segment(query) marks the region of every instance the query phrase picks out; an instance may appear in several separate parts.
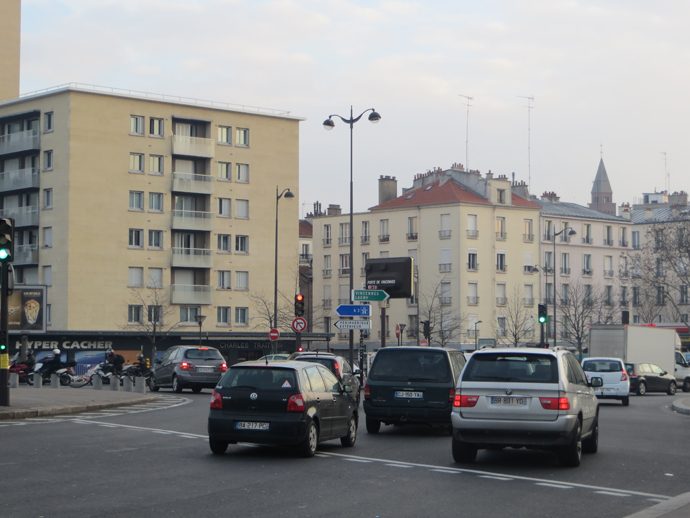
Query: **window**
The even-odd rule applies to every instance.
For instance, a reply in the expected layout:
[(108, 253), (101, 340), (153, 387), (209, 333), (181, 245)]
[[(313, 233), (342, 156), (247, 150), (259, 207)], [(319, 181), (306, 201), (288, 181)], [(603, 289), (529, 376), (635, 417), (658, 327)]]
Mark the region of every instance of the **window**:
[(161, 155), (149, 155), (149, 173), (153, 175), (164, 175), (164, 157)]
[(638, 231), (632, 231), (632, 246), (635, 250), (640, 248), (640, 232)]
[(217, 134), (218, 138), (218, 143), (223, 144), (228, 144), (228, 145), (232, 144), (232, 127), (226, 126), (218, 126), (218, 130)]
[(149, 245), (148, 243), (149, 248), (162, 249), (163, 247), (163, 230), (149, 230), (148, 236), (149, 240)]
[(418, 238), (417, 225), (417, 216), (412, 216), (407, 218), (407, 240), (415, 240)]
[(128, 305), (128, 324), (138, 324), (142, 322), (142, 309), (143, 309), (141, 305)]
[(53, 231), (52, 227), (44, 227), (43, 230), (43, 246), (46, 248), (51, 248), (53, 245)]
[(249, 219), (249, 200), (239, 199), (235, 203), (235, 216), (239, 219)]
[(164, 120), (161, 118), (150, 117), (149, 122), (149, 135), (156, 137), (164, 137)]
[(236, 163), (236, 178), (237, 182), (242, 183), (249, 183), (249, 164)]
[(365, 244), (369, 243), (370, 239), (370, 228), (369, 221), (362, 221), (361, 228), (361, 241), (364, 245)]
[(592, 295), (593, 291), (592, 286), (591, 284), (585, 284), (584, 287), (584, 301), (585, 305), (590, 306), (593, 304), (593, 300)]
[(52, 188), (48, 188), (43, 190), (43, 208), (46, 209), (52, 209), (53, 207), (53, 190)]
[(621, 306), (627, 306), (628, 304), (628, 287), (626, 286), (621, 286), (620, 291), (620, 302)]
[(217, 306), (217, 324), (226, 326), (230, 324), (230, 307), (226, 306)]
[(496, 305), (504, 305), (507, 303), (507, 299), (506, 292), (507, 292), (505, 283), (497, 283), (496, 286)]
[(350, 230), (349, 223), (339, 223), (339, 245), (346, 245), (350, 243)]
[(227, 252), (231, 252), (231, 235), (227, 234), (218, 234), (217, 239), (217, 245), (218, 251)]
[(237, 128), (236, 135), (236, 145), (240, 146), (249, 147), (249, 129), (245, 128)]
[(613, 286), (609, 285), (606, 285), (604, 289), (604, 303), (609, 306), (613, 304)]
[(230, 217), (231, 213), (231, 200), (228, 198), (218, 198), (218, 215), (222, 217)]
[(638, 287), (633, 287), (632, 290), (632, 305), (635, 306), (639, 306), (640, 304), (640, 288)]
[(130, 134), (135, 135), (139, 135), (144, 136), (144, 116), (138, 115), (130, 115)]
[(496, 217), (495, 225), (496, 237), (497, 240), (506, 240), (506, 222), (505, 217)]
[(236, 290), (248, 290), (249, 288), (248, 283), (249, 285), (249, 271), (236, 271)]
[(451, 249), (441, 249), (439, 257), (439, 272), (443, 273), (447, 273), (451, 272), (452, 260), (452, 256)]
[(43, 170), (52, 170), (53, 168), (53, 150), (45, 150), (43, 153)]
[(497, 189), (497, 203), (501, 204), (505, 204), (506, 202), (506, 190), (504, 189)]
[(531, 242), (534, 240), (533, 225), (533, 220), (531, 219), (527, 219), (523, 220), (524, 224), (523, 223), (524, 232), (523, 239), (527, 242)]
[(129, 210), (143, 211), (144, 207), (144, 195), (143, 191), (129, 191)]
[(180, 322), (185, 322), (196, 323), (196, 317), (201, 314), (200, 306), (180, 306)]
[(235, 240), (235, 251), (238, 253), (244, 253), (244, 254), (248, 253), (248, 248), (249, 236), (245, 235), (236, 235)]
[(331, 263), (331, 256), (329, 255), (324, 255), (323, 259), (323, 263), (324, 267), (322, 273), (324, 278), (328, 278), (330, 277), (332, 272), (331, 271), (332, 268)]
[(143, 286), (143, 267), (128, 267), (128, 287), (132, 287), (137, 288)]
[(129, 248), (143, 248), (143, 229), (133, 229), (129, 228)]
[(507, 335), (507, 318), (504, 316), (500, 316), (498, 317), (497, 318), (497, 334), (502, 337)]
[(129, 153), (129, 172), (142, 173), (144, 172), (144, 154), (140, 153)]
[(523, 303), (526, 305), (532, 305), (534, 302), (534, 292), (533, 285), (531, 284), (525, 284), (524, 287), (524, 294)]
[(46, 323), (49, 325), (53, 324), (52, 323), (52, 305), (50, 304), (46, 304)]
[(467, 264), (468, 270), (475, 271), (478, 269), (477, 252), (474, 250), (472, 250), (468, 252), (468, 262)]
[(664, 286), (657, 286), (656, 289), (656, 304), (659, 305), (665, 305), (665, 291)]
[(148, 286), (146, 287), (153, 288), (162, 288), (163, 284), (163, 268), (148, 268)]
[(163, 200), (164, 198), (163, 193), (151, 192), (149, 194), (149, 211), (154, 212), (163, 212)]
[(450, 214), (440, 214), (440, 222), (439, 239), (449, 239), (451, 235), (450, 222), (451, 222), (450, 218)]
[(44, 132), (49, 132), (53, 131), (54, 116), (54, 112), (47, 112), (45, 113), (44, 114)]
[(49, 266), (44, 266), (42, 271), (43, 273), (43, 284), (47, 285), (48, 286), (52, 286), (52, 266), (47, 265)]
[(162, 305), (149, 305), (147, 308), (147, 319), (149, 323), (162, 324)]
[(218, 276), (217, 289), (231, 289), (231, 272), (227, 270), (221, 270), (217, 272)]
[(389, 219), (380, 219), (379, 222), (379, 242), (389, 242)]
[(553, 239), (553, 235), (554, 229), (553, 222), (550, 220), (546, 220), (545, 223), (545, 228), (544, 239), (549, 241)]
[(478, 284), (473, 282), (468, 284), (468, 305), (477, 305), (479, 301), (478, 292)]
[(500, 272), (504, 272), (507, 271), (506, 256), (507, 255), (503, 252), (498, 252), (496, 255), (496, 270)]
[(235, 307), (235, 324), (240, 325), (248, 325), (248, 307)]
[(591, 258), (591, 254), (584, 254), (583, 257), (583, 274), (590, 275), (591, 275), (592, 271)]
[(561, 253), (561, 265), (560, 270), (561, 274), (568, 275), (571, 271), (569, 258), (569, 254), (568, 252), (565, 252)]
[(688, 304), (688, 286), (686, 285), (681, 285), (680, 288), (680, 296), (679, 303), (682, 304)]
[(218, 162), (217, 165), (218, 178), (222, 180), (228, 181), (232, 181), (232, 171), (231, 173), (232, 164), (229, 162)]
[(350, 271), (350, 269), (349, 254), (340, 254), (339, 257), (339, 275), (349, 275)]
[(448, 281), (443, 281), (440, 283), (439, 296), (439, 302), (443, 305), (447, 305), (451, 304), (451, 283)]
[(477, 218), (477, 214), (468, 214), (467, 219), (467, 235), (469, 238), (476, 239), (478, 235)]
[(561, 304), (567, 305), (569, 303), (570, 295), (570, 291), (569, 284), (562, 284), (561, 287)]

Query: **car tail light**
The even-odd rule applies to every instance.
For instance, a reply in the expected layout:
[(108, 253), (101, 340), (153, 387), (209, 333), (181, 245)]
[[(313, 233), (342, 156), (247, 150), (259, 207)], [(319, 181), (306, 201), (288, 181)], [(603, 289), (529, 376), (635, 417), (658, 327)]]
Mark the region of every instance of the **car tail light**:
[(221, 395), (213, 389), (211, 396), (210, 408), (213, 409), (219, 409), (219, 410), (223, 408), (222, 399)]
[(449, 391), (449, 402), (453, 403), (454, 401), (455, 393), (455, 389), (451, 388)]
[(628, 381), (628, 375), (626, 371), (624, 369), (621, 373), (621, 376), (620, 381)]
[(208, 347), (200, 347), (196, 349), (202, 351), (207, 351), (208, 349)]
[(540, 397), (539, 399), (543, 409), (550, 410), (570, 410), (570, 403), (568, 397), (552, 397), (554, 398), (546, 397)]
[(453, 407), (460, 408), (469, 408), (473, 407), (477, 404), (479, 397), (478, 395), (468, 395), (462, 394), (458, 391), (455, 391), (453, 399)]
[(364, 391), (364, 398), (366, 399), (370, 399), (371, 395), (371, 390), (369, 385), (367, 384), (365, 384)]
[(224, 362), (220, 364), (219, 368), (220, 372), (226, 372), (228, 369), (227, 364), (228, 363)]
[(190, 370), (194, 367), (193, 366), (191, 363), (184, 361), (182, 362), (181, 362), (179, 366), (181, 370)]
[(287, 412), (304, 412), (305, 408), (305, 404), (304, 399), (302, 394), (298, 393), (293, 395), (289, 397), (287, 405)]
[(340, 380), (341, 376), (340, 367), (338, 361), (334, 361), (334, 366), (335, 374)]

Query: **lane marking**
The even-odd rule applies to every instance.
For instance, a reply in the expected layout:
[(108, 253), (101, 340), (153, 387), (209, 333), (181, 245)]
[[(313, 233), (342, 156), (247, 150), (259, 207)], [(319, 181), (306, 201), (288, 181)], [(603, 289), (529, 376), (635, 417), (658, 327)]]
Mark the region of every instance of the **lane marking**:
[[(203, 434), (196, 434), (171, 430), (130, 425), (115, 423), (109, 423), (105, 425), (114, 428), (123, 428), (158, 433), (168, 435), (175, 435), (182, 434), (191, 437), (207, 439), (209, 435)], [(94, 421), (82, 419), (74, 419), (70, 421), (77, 424), (85, 424), (102, 426), (102, 424)]]
[(461, 474), (456, 471), (454, 471), (446, 469), (434, 468), (429, 471), (447, 474)]
[(490, 479), (504, 481), (510, 481), (515, 480), (511, 477), (505, 477), (490, 475), (479, 475), (480, 478)]
[(413, 466), (408, 465), (404, 464), (394, 463), (387, 463), (386, 466), (400, 468), (412, 468)]
[(573, 489), (573, 486), (551, 483), (537, 482), (536, 485), (547, 487), (562, 489)]
[(625, 493), (613, 491), (608, 491), (598, 490), (600, 491), (595, 491), (596, 493), (604, 495), (613, 496), (624, 497), (628, 497), (631, 495)]
[[(348, 458), (344, 459), (350, 462), (361, 463), (370, 463), (373, 461), (361, 459)], [(324, 456), (330, 456), (325, 454)]]

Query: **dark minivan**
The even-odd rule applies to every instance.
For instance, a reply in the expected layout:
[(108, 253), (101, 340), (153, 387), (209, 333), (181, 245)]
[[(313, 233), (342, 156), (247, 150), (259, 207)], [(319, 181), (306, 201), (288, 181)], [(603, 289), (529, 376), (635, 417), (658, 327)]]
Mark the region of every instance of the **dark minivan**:
[(450, 418), (456, 382), (465, 363), (465, 359), (461, 351), (431, 347), (389, 347), (377, 352), (370, 370), (364, 390), (364, 404), (367, 432), (374, 434), (379, 432), (381, 423), (398, 425), (408, 423), (450, 425)]

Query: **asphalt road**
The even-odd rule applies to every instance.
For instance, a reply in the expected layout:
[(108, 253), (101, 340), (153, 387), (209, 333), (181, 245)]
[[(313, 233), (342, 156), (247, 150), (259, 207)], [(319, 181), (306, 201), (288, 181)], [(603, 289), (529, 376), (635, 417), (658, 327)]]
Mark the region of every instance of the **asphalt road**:
[(600, 414), (600, 450), (596, 455), (586, 455), (580, 468), (562, 468), (549, 453), (514, 450), (480, 453), (476, 464), (460, 465), (453, 463), (448, 433), (419, 427), (384, 427), (378, 436), (367, 435), (362, 422), (356, 447), (343, 449), (337, 440), (324, 444), (314, 459), (303, 459), (284, 449), (243, 445), (232, 446), (223, 458), (210, 455), (205, 431), (209, 393), (166, 395), (166, 403), (85, 414), (0, 424), (0, 466), (3, 483), (0, 517), (105, 516), (182, 516), (221, 515), (240, 517), (429, 517), (433, 516), (530, 517), (622, 517), (688, 490), (690, 475), (690, 416), (675, 414), (670, 409), (671, 397), (659, 395), (632, 398), (628, 408), (603, 402)]

